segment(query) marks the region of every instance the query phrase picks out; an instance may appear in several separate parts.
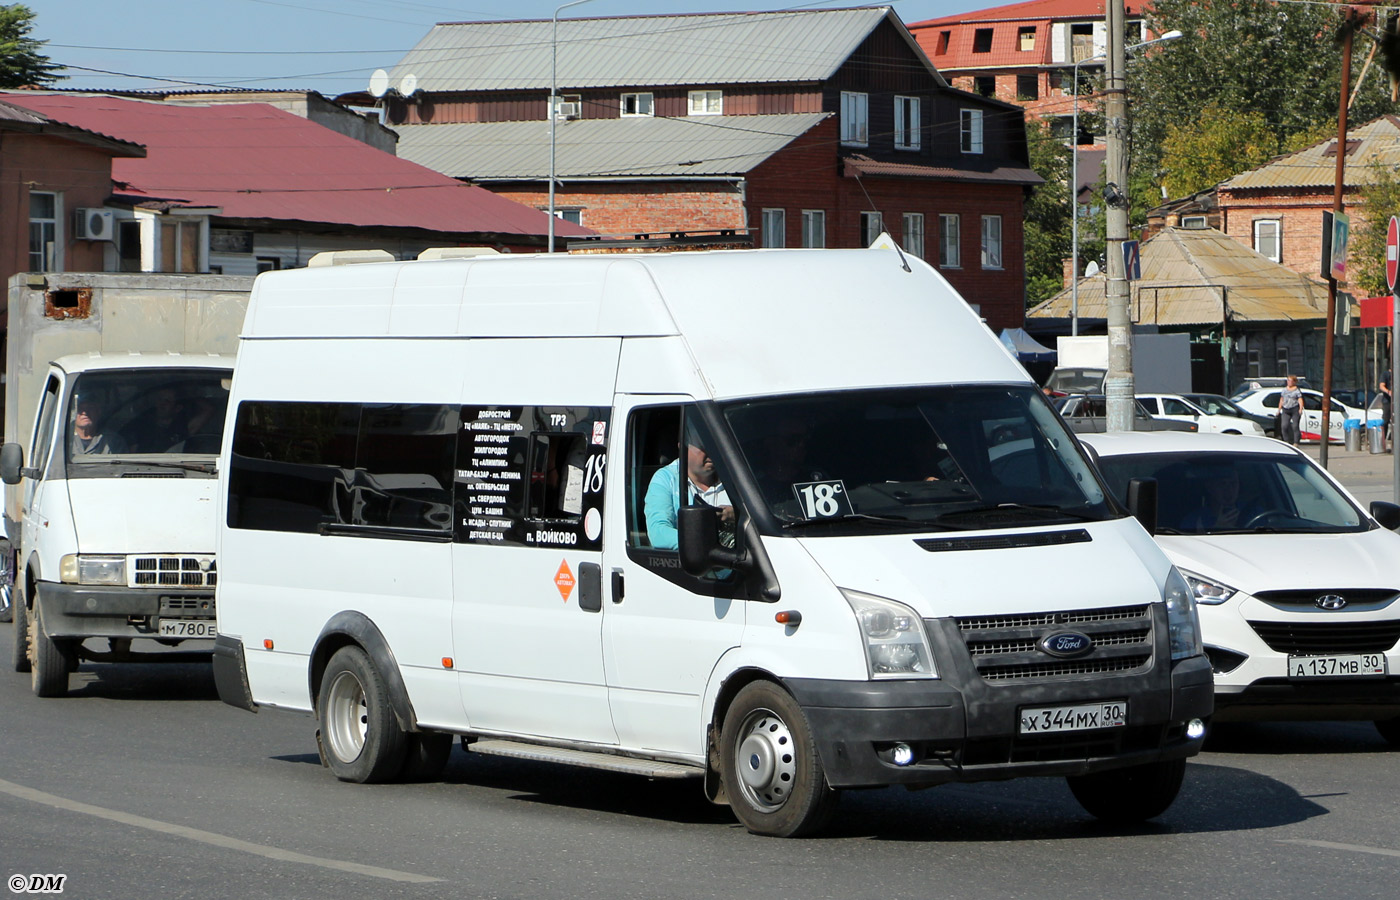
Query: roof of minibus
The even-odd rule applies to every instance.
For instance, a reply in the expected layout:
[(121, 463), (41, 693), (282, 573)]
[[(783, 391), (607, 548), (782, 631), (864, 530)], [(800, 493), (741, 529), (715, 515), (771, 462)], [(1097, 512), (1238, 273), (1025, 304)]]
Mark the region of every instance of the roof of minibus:
[(362, 264), (271, 272), (257, 277), (242, 338), (516, 337), (681, 336), (714, 397), (889, 385), (979, 382), (1029, 382), (1028, 376), (976, 314), (936, 270), (916, 258), (880, 250), (750, 250), (631, 254), (492, 256), (465, 259)]
[(121, 369), (233, 368), (235, 360), (233, 356), (208, 353), (184, 353), (153, 351), (140, 352), (136, 351), (100, 352), (93, 351), (63, 356), (53, 361), (53, 365), (68, 373), (102, 370)]

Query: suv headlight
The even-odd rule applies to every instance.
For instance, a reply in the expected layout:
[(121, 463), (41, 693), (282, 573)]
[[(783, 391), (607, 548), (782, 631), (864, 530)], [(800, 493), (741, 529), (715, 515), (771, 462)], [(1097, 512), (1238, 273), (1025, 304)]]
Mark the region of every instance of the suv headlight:
[(1237, 589), (1206, 578), (1202, 576), (1187, 570), (1179, 570), (1192, 590), (1195, 600), (1198, 604), (1215, 605), (1225, 603), (1237, 593)]
[(67, 554), (60, 559), (60, 579), (63, 583), (76, 584), (93, 584), (126, 586), (125, 556), (106, 556), (75, 554)]
[(925, 633), (922, 620), (912, 608), (896, 601), (852, 590), (840, 589), (843, 595), (854, 611), (863, 639), (871, 679), (936, 678), (937, 674), (932, 652)]
[(1199, 622), (1194, 593), (1186, 579), (1174, 565), (1170, 571), (1163, 589), (1163, 598), (1166, 605), (1171, 656), (1173, 660), (1188, 658), (1203, 653)]

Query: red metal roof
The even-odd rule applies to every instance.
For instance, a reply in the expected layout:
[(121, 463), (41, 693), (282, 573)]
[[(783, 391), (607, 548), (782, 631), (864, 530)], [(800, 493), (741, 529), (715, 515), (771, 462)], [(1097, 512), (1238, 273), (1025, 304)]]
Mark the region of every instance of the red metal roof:
[[(220, 208), (222, 217), (310, 222), (361, 227), (405, 227), (452, 234), (474, 233), (545, 235), (549, 220), (546, 213), (451, 178), (266, 104), (173, 105), (112, 97), (22, 92), (4, 97), (9, 102), (90, 131), (147, 146), (145, 159), (114, 159), (113, 182), (124, 182), (122, 194), (177, 201), (181, 207)], [(555, 232), (562, 236), (591, 235), (591, 230), (557, 219)]]
[[(909, 24), (909, 28), (977, 22), (1048, 19), (1053, 20), (1096, 20), (1105, 18), (1104, 0), (1029, 0), (1025, 2), (960, 13)], [(1147, 4), (1138, 0), (1125, 0), (1126, 16), (1140, 16)]]

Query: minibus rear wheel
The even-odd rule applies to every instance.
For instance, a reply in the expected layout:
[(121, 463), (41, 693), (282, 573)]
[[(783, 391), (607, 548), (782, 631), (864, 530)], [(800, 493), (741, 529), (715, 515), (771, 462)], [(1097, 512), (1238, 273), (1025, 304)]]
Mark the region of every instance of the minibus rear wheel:
[(1153, 818), (1166, 811), (1178, 795), (1184, 776), (1187, 761), (1183, 758), (1144, 764), (1067, 778), (1072, 793), (1084, 809), (1101, 820), (1116, 823), (1134, 823)]
[(828, 786), (809, 724), (797, 703), (787, 692), (769, 681), (756, 681), (740, 690), (725, 716), (721, 739), (720, 767), (727, 794), (736, 816), (752, 833), (790, 838), (818, 831), (830, 820), (839, 794)]
[(375, 783), (393, 780), (403, 767), (406, 750), (406, 738), (394, 715), (383, 680), (366, 653), (358, 646), (350, 645), (337, 650), (330, 659), (323, 674), (318, 698), (317, 711), (327, 765), (338, 779), (358, 783)]

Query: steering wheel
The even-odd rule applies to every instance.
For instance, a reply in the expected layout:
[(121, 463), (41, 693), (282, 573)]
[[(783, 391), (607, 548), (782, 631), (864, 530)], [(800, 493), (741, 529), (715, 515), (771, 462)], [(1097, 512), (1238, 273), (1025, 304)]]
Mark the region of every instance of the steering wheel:
[(1266, 509), (1252, 515), (1243, 523), (1241, 527), (1246, 528), (1252, 527), (1269, 517), (1276, 515), (1281, 515), (1285, 514), (1282, 510), (1276, 509)]

